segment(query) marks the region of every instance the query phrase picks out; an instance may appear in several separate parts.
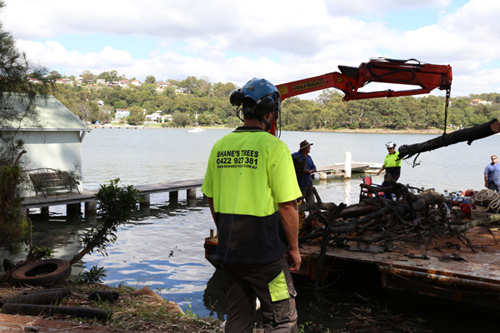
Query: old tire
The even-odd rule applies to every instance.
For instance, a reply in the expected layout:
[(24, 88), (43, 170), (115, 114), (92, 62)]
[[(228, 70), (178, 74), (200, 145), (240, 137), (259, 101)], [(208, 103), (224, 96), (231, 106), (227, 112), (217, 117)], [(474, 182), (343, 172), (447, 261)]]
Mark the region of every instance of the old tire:
[(53, 285), (64, 281), (71, 275), (71, 265), (68, 261), (60, 259), (48, 259), (29, 263), (17, 269), (12, 273), (11, 278), (12, 282), (17, 285), (23, 285), (23, 284), (35, 286), (42, 286)]

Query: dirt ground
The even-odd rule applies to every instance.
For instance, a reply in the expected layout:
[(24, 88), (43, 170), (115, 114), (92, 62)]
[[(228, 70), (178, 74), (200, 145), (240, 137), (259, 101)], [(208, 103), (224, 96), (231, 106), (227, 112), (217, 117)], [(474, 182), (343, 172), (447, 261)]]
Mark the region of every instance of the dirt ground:
[[(64, 318), (58, 316), (50, 317), (19, 315), (20, 314), (13, 315), (0, 313), (0, 332), (37, 332), (41, 333), (50, 332), (74, 332), (78, 333), (82, 332), (117, 332), (120, 330), (111, 330), (102, 326), (98, 326), (73, 320), (74, 321), (69, 321)], [(2, 287), (0, 289), (0, 300), (18, 295), (23, 292), (33, 290), (30, 288)]]
[[(203, 318), (196, 318), (185, 314), (176, 303), (164, 300), (161, 296), (149, 288), (145, 287), (138, 290), (130, 288), (114, 288), (100, 284), (76, 284), (67, 282), (63, 285), (54, 287), (65, 287), (71, 289), (71, 294), (61, 300), (59, 306), (73, 308), (77, 307), (111, 311), (111, 315), (107, 319), (83, 318), (67, 315), (58, 314), (34, 316), (21, 314), (0, 313), (0, 332), (150, 332), (200, 332), (204, 333), (219, 332), (220, 322)], [(39, 292), (41, 288), (0, 286), (0, 307), (4, 308), (11, 302), (1, 303), (9, 298), (19, 296), (27, 292)], [(114, 301), (95, 301), (89, 300), (89, 294), (96, 290), (117, 292), (120, 296)]]
[[(110, 330), (106, 327), (98, 326), (75, 322), (71, 322), (56, 320), (50, 320), (31, 316), (0, 314), (0, 332), (36, 332), (40, 333), (51, 332), (57, 332), (61, 333), (68, 332), (82, 333), (95, 332), (117, 332), (117, 330)], [(125, 330), (120, 332), (126, 332)]]

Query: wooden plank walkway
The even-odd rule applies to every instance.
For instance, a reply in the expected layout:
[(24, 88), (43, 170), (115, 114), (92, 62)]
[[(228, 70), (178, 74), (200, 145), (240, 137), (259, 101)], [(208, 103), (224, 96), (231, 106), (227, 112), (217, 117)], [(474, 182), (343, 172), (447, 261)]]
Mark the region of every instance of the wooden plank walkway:
[[(95, 195), (99, 190), (91, 190), (89, 191), (82, 191), (79, 193), (70, 193), (44, 197), (39, 196), (35, 197), (28, 197), (24, 198), (22, 205), (24, 209), (39, 208), (62, 205), (77, 205), (82, 203), (91, 204), (95, 202)], [(176, 198), (179, 191), (185, 190), (189, 191), (201, 188), (203, 179), (197, 179), (193, 180), (187, 180), (159, 183), (155, 184), (135, 185), (133, 187), (140, 191), (143, 197), (145, 204), (149, 204), (149, 195), (155, 193), (170, 192), (172, 200)], [(345, 170), (344, 163), (338, 163), (333, 165), (324, 167), (319, 167), (316, 173), (330, 175), (343, 175)], [(352, 162), (351, 169), (352, 173), (363, 173), (380, 167), (373, 163), (366, 163)], [(190, 194), (189, 198), (192, 198), (192, 194)]]
[[(337, 163), (331, 166), (319, 167), (316, 172), (320, 175), (320, 179), (324, 178), (323, 179), (327, 176), (344, 176), (345, 172), (345, 163)], [(351, 173), (373, 173), (379, 170), (382, 164), (373, 163), (351, 162)]]
[[(46, 207), (62, 205), (71, 205), (85, 203), (96, 203), (95, 195), (99, 190), (93, 190), (91, 191), (81, 191), (81, 193), (72, 193), (43, 197), (30, 197), (24, 198), (22, 205), (25, 209)], [(161, 183), (144, 185), (134, 185), (134, 188), (140, 191), (142, 196), (148, 198), (149, 194), (166, 192), (178, 194), (177, 193), (182, 190), (192, 191), (202, 187), (203, 179), (197, 179), (195, 180), (187, 180)]]
[[(345, 165), (344, 163), (341, 163), (330, 166), (322, 167), (319, 167), (317, 170), (318, 174), (319, 172), (336, 174), (337, 173), (343, 173), (345, 170)], [(353, 162), (351, 165), (351, 171), (354, 172), (363, 172), (367, 169), (370, 168), (370, 164), (366, 163), (359, 163)]]

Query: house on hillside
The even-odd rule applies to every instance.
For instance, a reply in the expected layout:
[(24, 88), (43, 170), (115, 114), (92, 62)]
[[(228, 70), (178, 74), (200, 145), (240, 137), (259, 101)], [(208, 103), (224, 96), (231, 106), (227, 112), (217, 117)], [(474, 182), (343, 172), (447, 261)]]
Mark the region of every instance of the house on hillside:
[[(24, 168), (30, 175), (46, 169), (65, 172), (74, 175), (77, 179), (81, 179), (82, 173), (81, 145), (85, 135), (90, 129), (53, 95), (46, 98), (40, 97), (36, 100), (35, 107), (37, 117), (24, 118), (20, 121), (0, 121), (0, 137), (4, 140), (14, 137), (14, 140), (23, 140), (25, 153), (22, 158)], [(13, 112), (19, 114), (25, 113), (26, 103), (20, 94), (4, 95), (4, 102), (0, 113)], [(27, 177), (21, 193), (22, 197), (34, 196), (36, 192), (29, 177)], [(80, 191), (82, 187), (81, 180), (76, 188)], [(5, 144), (1, 139), (0, 145)]]
[(120, 121), (122, 119), (130, 116), (130, 111), (127, 109), (116, 109), (115, 119), (116, 121)]
[(492, 103), (493, 102), (484, 101), (480, 99), (474, 99), (473, 101), (472, 99), (471, 105), (476, 106), (481, 105), (479, 104), (484, 105), (490, 105), (491, 107)]
[(146, 122), (162, 122), (163, 117), (162, 116), (162, 112), (161, 110), (157, 110), (152, 114), (146, 115)]
[(129, 80), (122, 80), (118, 82), (118, 85), (123, 88), (128, 88), (130, 83)]

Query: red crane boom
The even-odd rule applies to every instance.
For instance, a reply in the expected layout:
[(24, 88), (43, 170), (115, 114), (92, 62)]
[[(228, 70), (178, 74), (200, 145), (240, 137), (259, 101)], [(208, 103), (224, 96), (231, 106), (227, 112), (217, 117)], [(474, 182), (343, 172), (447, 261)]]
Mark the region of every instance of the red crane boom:
[[(448, 95), (451, 88), (452, 76), (452, 70), (450, 65), (438, 65), (423, 63), (415, 59), (403, 60), (398, 60), (382, 58), (375, 58), (366, 63), (362, 63), (359, 67), (339, 66), (340, 73), (334, 72), (282, 84), (276, 86), (280, 92), (282, 101), (287, 98), (298, 95), (329, 88), (335, 88), (344, 92), (344, 101), (383, 97), (396, 97), (430, 93), (434, 89), (446, 90)], [(358, 90), (372, 82), (419, 86), (415, 89), (395, 91), (387, 90), (368, 92), (362, 92)], [(270, 132), (275, 135), (275, 125)]]

